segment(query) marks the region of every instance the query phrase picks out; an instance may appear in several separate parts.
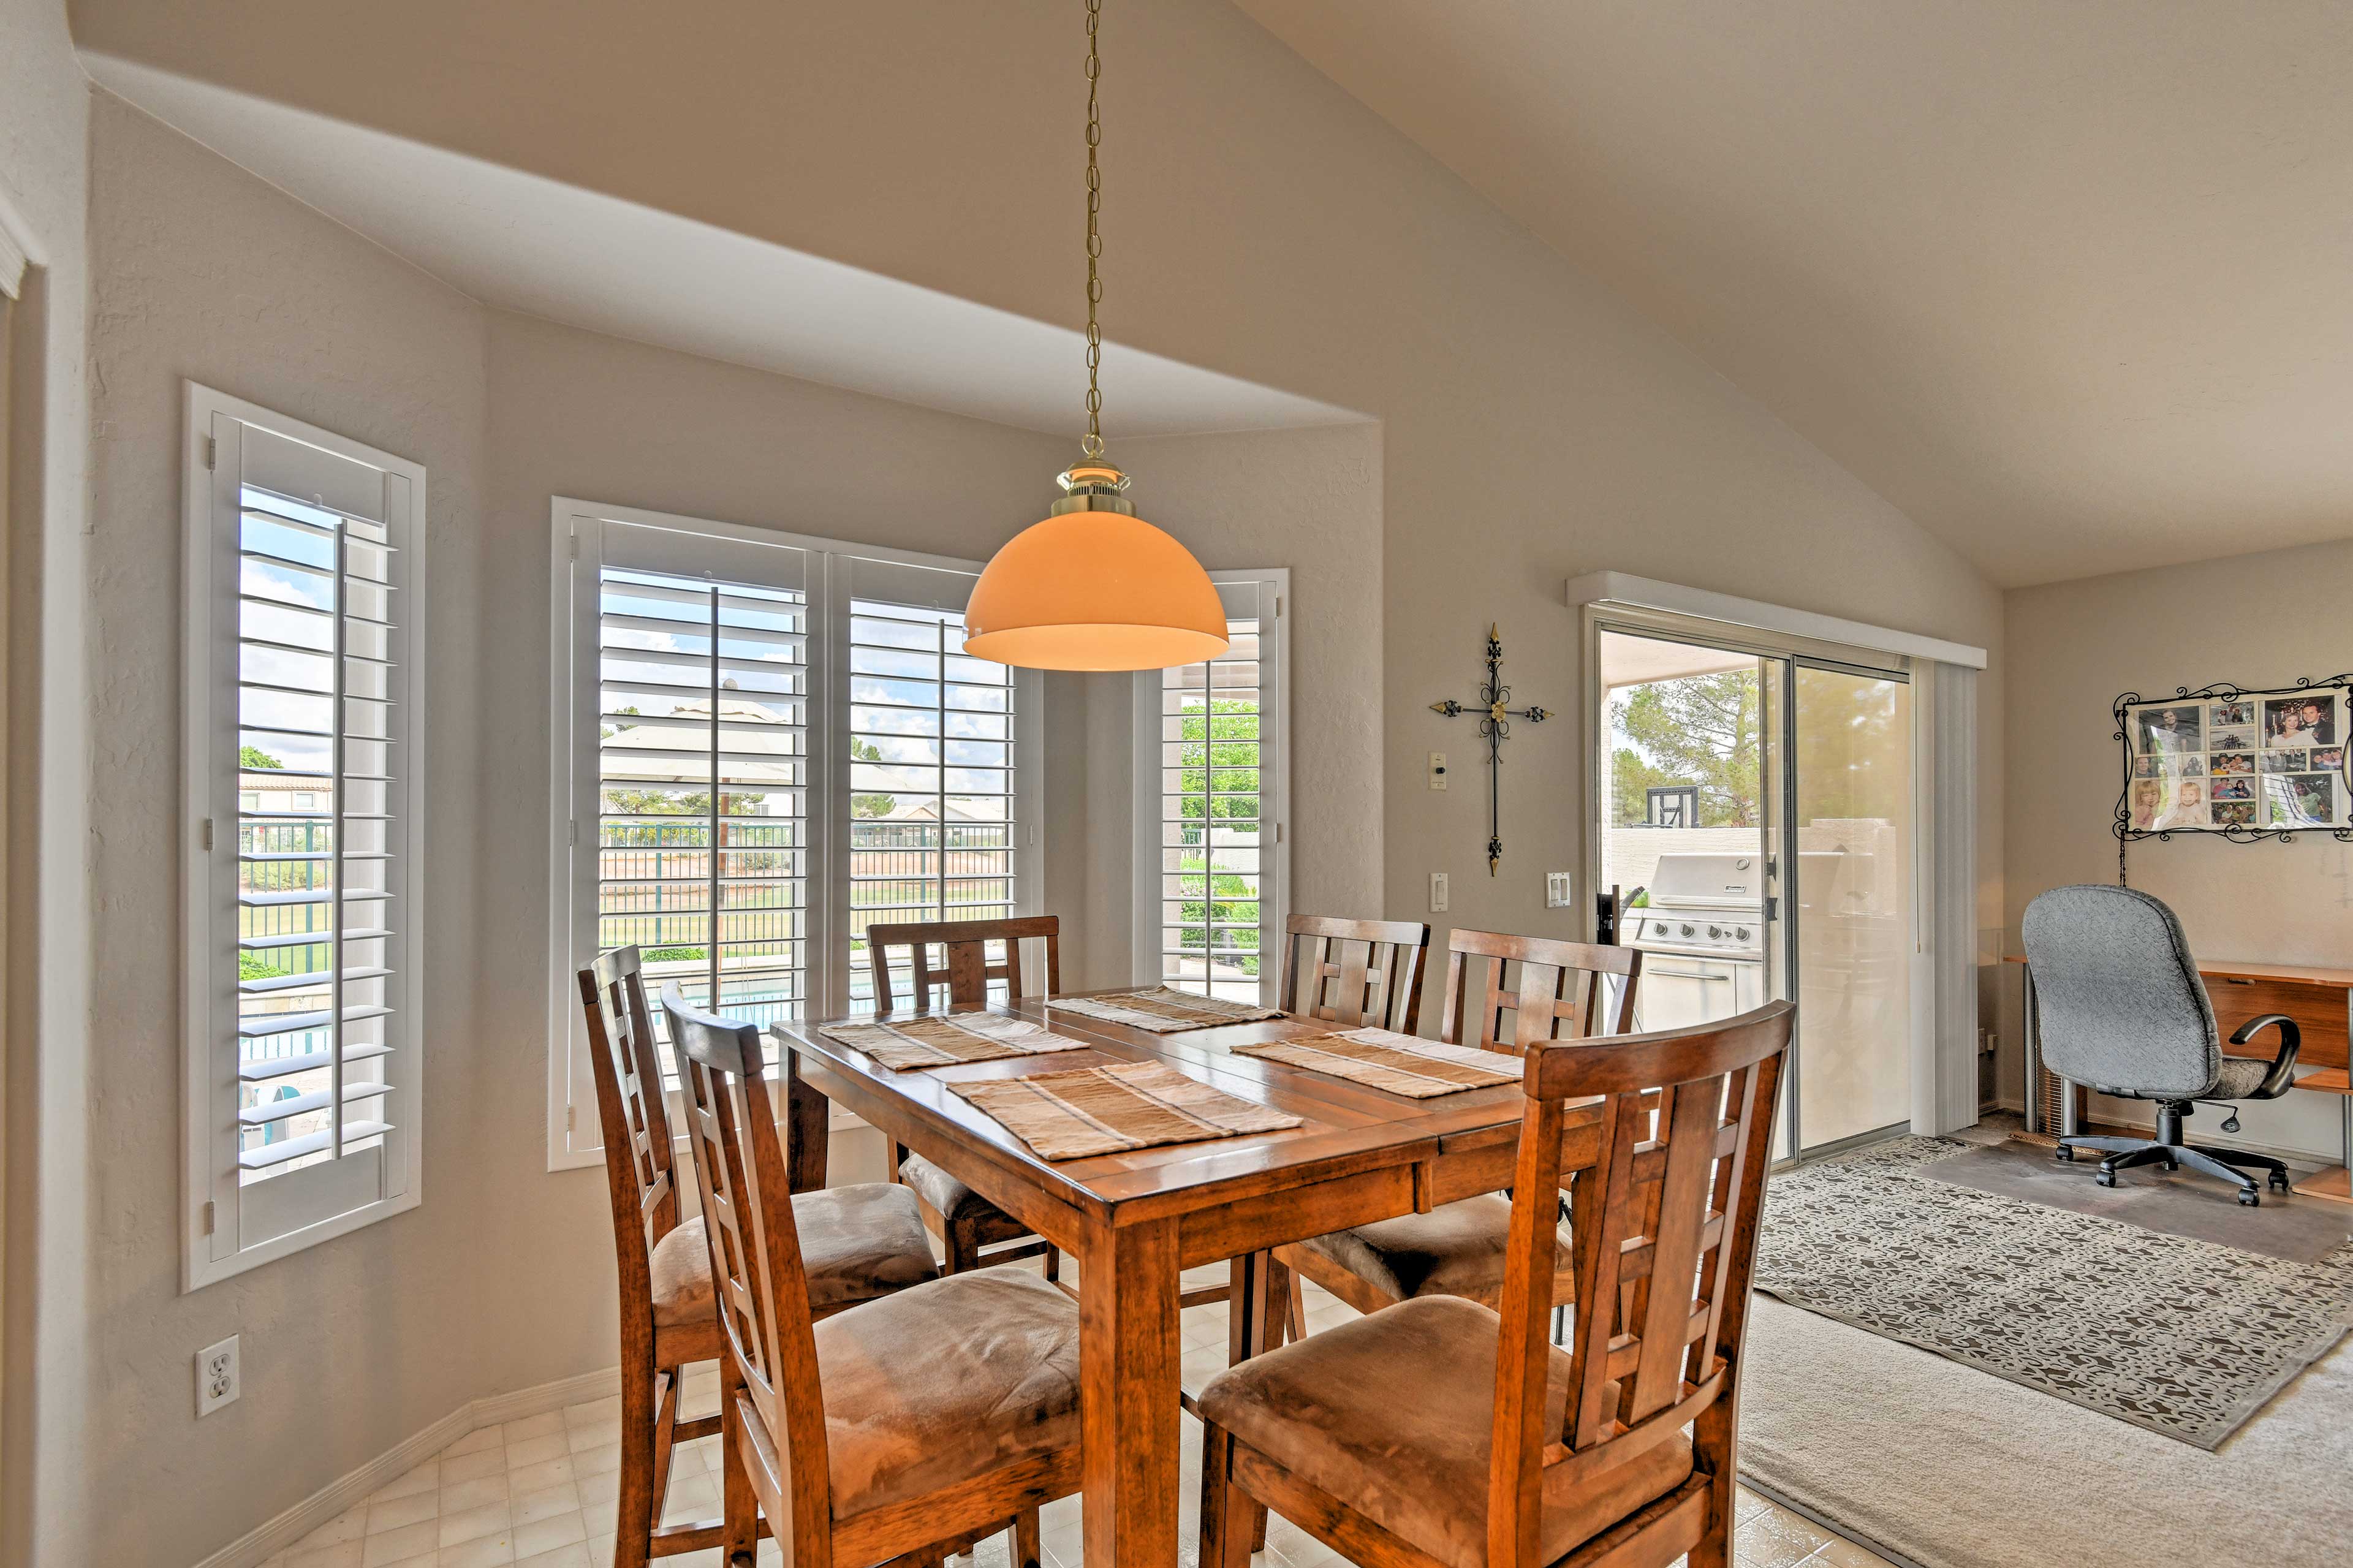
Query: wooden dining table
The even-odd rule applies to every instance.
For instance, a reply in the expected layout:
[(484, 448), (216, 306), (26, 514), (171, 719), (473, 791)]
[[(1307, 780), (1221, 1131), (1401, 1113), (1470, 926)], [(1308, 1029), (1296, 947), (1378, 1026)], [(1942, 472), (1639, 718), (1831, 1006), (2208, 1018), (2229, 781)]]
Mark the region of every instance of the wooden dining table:
[[(1332, 1031), (1333, 1022), (1287, 1017), (1159, 1035), (1088, 1016), (1033, 997), (988, 1010), (1046, 1024), (1090, 1049), (896, 1072), (801, 1024), (771, 1027), (786, 1090), (787, 1158), (795, 1192), (825, 1184), (830, 1101), (930, 1159), (1077, 1259), (1080, 1282), (1085, 1560), (1091, 1568), (1173, 1568), (1178, 1560), (1180, 1274), (1197, 1265), (1231, 1263), (1236, 1357), (1266, 1348), (1281, 1314), (1279, 1278), (1267, 1248), (1504, 1188), (1510, 1184), (1525, 1098), (1514, 1083), (1419, 1100), (1235, 1052), (1234, 1047)], [(1155, 1059), (1241, 1098), (1303, 1118), (1298, 1128), (1050, 1163), (946, 1084)], [(1598, 1145), (1599, 1100), (1569, 1103), (1564, 1171), (1591, 1166)]]

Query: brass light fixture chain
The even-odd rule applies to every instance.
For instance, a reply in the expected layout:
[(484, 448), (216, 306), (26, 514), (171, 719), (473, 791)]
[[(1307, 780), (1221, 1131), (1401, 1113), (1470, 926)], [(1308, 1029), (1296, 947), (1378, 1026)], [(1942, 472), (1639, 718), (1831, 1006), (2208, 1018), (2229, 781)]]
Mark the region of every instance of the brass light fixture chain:
[(1098, 87), (1101, 68), (1098, 41), (1102, 0), (1087, 0), (1086, 29), (1088, 41), (1086, 73), (1088, 83), (1087, 123), (1086, 221), (1087, 292), (1086, 360), (1089, 382), (1085, 401), (1089, 426), (1081, 444), (1084, 458), (1100, 460), (1105, 448), (1100, 430), (1101, 398), (1098, 381), (1101, 354), (1101, 335), (1097, 317), (1103, 291), (1098, 267), (1102, 252), (1099, 223), (1101, 182), (1098, 160), (1101, 129)]

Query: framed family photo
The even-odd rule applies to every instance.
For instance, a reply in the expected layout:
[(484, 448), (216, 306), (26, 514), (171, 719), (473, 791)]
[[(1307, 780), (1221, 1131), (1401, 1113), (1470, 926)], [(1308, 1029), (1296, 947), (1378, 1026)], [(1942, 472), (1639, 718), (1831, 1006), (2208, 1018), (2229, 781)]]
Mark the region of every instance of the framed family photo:
[(2115, 703), (2116, 738), (2125, 744), (2124, 793), (2116, 810), (2115, 832), (2123, 839), (2191, 832), (2217, 833), (2238, 841), (2319, 830), (2353, 842), (2353, 775), (2347, 767), (2347, 724), (2353, 717), (2353, 674), (2274, 690), (2247, 691), (2223, 685), (2153, 700), (2128, 692)]

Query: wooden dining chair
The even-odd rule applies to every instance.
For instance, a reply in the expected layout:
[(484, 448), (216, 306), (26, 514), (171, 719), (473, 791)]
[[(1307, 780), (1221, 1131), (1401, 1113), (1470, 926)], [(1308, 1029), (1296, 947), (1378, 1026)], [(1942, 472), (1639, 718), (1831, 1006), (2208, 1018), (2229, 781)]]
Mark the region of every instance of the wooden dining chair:
[[(944, 1004), (950, 1007), (983, 1005), (990, 981), (1003, 981), (1008, 1001), (1024, 996), (1019, 944), (1025, 939), (1043, 939), (1047, 994), (1060, 993), (1059, 917), (1048, 915), (997, 920), (871, 924), (865, 931), (877, 1010), (888, 1014), (896, 1006), (889, 955), (906, 949), (913, 977), (912, 1005), (921, 1011)], [(944, 1242), (950, 1274), (1043, 1255), (1047, 1279), (1059, 1276), (1059, 1253), (1016, 1219), (937, 1164), (895, 1142), (891, 1145), (891, 1176), (915, 1194), (926, 1221)], [(944, 949), (944, 972), (930, 966), (930, 949), (936, 943)], [(1002, 943), (1002, 956), (992, 962), (986, 950), (990, 942)]]
[[(721, 1344), (702, 1217), (691, 1212), (682, 1220), (659, 1053), (645, 996), (639, 950), (632, 945), (606, 952), (578, 973), (614, 1225), (620, 1298), (622, 1436), (614, 1562), (617, 1568), (640, 1568), (649, 1558), (701, 1550), (719, 1543), (719, 1521), (659, 1526), (674, 1447), (720, 1431), (718, 1417), (679, 1418), (681, 1372), (690, 1363), (719, 1360)], [(800, 1224), (812, 1238), (808, 1275), (812, 1311), (821, 1316), (938, 1275), (916, 1205), (902, 1188), (870, 1184), (803, 1194), (794, 1202)]]
[[(1642, 959), (1641, 950), (1460, 929), (1450, 933), (1440, 1039), (1517, 1056), (1557, 1039), (1624, 1033), (1631, 1020)], [(1459, 1295), (1493, 1307), (1501, 1297), (1512, 1209), (1507, 1198), (1489, 1194), (1332, 1233), (1278, 1248), (1275, 1260), (1366, 1313), (1416, 1296)], [(1566, 1280), (1569, 1255), (1563, 1240), (1558, 1260)]]
[(780, 1541), (784, 1561), (814, 1568), (928, 1567), (997, 1531), (1011, 1531), (1012, 1568), (1040, 1568), (1038, 1508), (1082, 1486), (1079, 1308), (1055, 1285), (1018, 1268), (990, 1268), (935, 1279), (818, 1321), (811, 1310), (799, 1198), (791, 1195), (756, 1027), (687, 1008), (671, 990), (662, 1000), (680, 1057), (692, 1168), (705, 1221), (723, 1332), (723, 1553), (731, 1568), (750, 1568), (761, 1524)]
[[(1356, 920), (1295, 914), (1286, 917), (1280, 1005), (1284, 1013), (1350, 1028), (1370, 1026), (1404, 1033), (1415, 1033), (1419, 1018), (1424, 964), (1430, 931), (1428, 923)], [(1306, 977), (1305, 1003), (1299, 1000), (1302, 973)]]
[[(1693, 1568), (1729, 1568), (1736, 1489), (1737, 1401), (1762, 1192), (1795, 1007), (1781, 1001), (1720, 1024), (1602, 1042), (1534, 1043), (1515, 1163), (1506, 1276), (1498, 1310), (1448, 1296), (1411, 1300), (1244, 1362), (1210, 1380), (1199, 1396), (1206, 1437), (1200, 1514), (1200, 1568), (1246, 1568), (1254, 1516), (1271, 1508), (1363, 1568), (1661, 1568), (1687, 1554)], [(1569, 1347), (1555, 1348), (1546, 1329), (1556, 1300), (1555, 1228), (1565, 1169), (1577, 1218)], [(1565, 1101), (1600, 1096), (1598, 1121), (1566, 1111)]]

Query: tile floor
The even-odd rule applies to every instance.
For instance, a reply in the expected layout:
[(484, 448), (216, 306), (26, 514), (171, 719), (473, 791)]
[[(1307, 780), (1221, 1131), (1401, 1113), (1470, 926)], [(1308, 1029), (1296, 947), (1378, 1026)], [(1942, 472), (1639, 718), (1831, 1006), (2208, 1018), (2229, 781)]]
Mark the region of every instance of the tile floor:
[[(475, 1431), (265, 1563), (265, 1568), (459, 1568), (514, 1564), (536, 1568), (609, 1568), (617, 1481), (619, 1401), (613, 1397)], [(1736, 1559), (1740, 1568), (1883, 1568), (1883, 1560), (1742, 1489), (1736, 1534)], [(708, 1517), (718, 1513), (716, 1437), (681, 1447), (670, 1489), (669, 1519)], [(1184, 1314), (1185, 1373), (1189, 1380), (1225, 1364), (1226, 1308), (1212, 1303)], [(1257, 1568), (1347, 1568), (1338, 1554), (1278, 1517)], [(1081, 1568), (1082, 1504), (1076, 1496), (1048, 1506), (1042, 1512), (1042, 1542), (1051, 1568)], [(1180, 1530), (1189, 1563), (1198, 1516), (1199, 1426), (1186, 1416)], [(703, 1369), (688, 1378), (683, 1396), (690, 1415), (716, 1409), (716, 1370)], [(1310, 1331), (1354, 1316), (1352, 1310), (1311, 1285), (1307, 1289)], [(1000, 1536), (955, 1568), (1007, 1568), (1007, 1550)], [(659, 1560), (670, 1568), (719, 1568), (716, 1550)], [(763, 1541), (758, 1560), (764, 1568), (781, 1563), (775, 1542)], [(1223, 1272), (1214, 1269), (1187, 1282), (1208, 1282)]]

